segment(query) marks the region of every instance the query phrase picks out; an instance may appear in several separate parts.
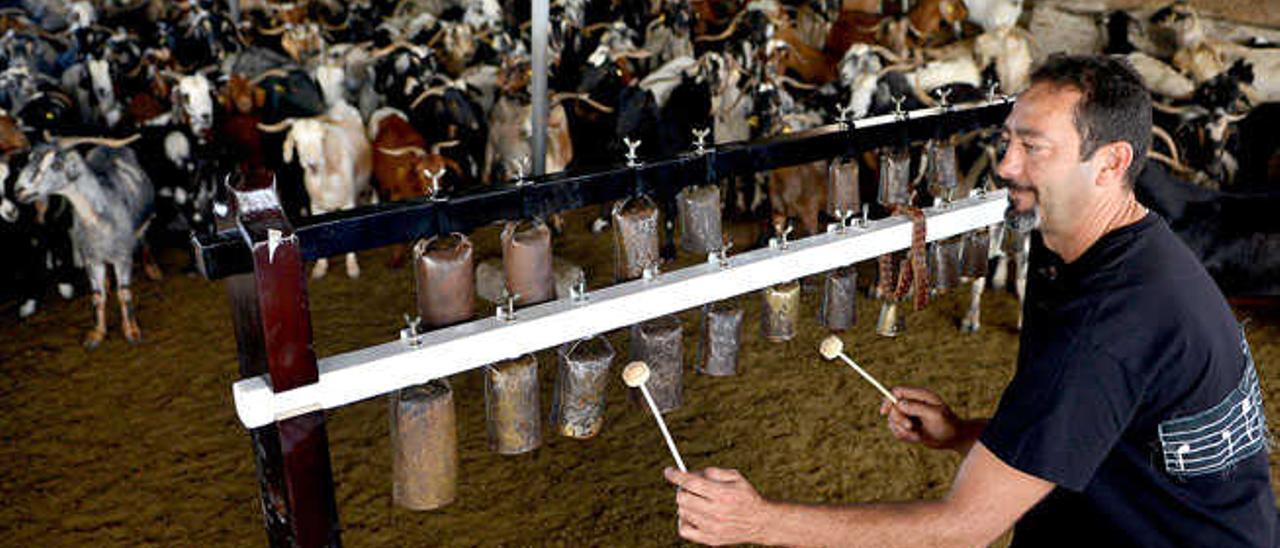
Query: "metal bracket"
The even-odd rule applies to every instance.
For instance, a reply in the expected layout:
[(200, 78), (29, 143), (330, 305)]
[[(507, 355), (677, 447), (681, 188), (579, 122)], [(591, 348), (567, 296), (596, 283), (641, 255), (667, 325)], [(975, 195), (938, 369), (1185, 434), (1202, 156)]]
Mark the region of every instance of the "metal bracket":
[(850, 115), (854, 110), (854, 106), (844, 105), (837, 105), (838, 113), (836, 119), (842, 130), (848, 130), (853, 121)]
[(945, 111), (950, 111), (952, 106), (949, 102), (948, 99), (952, 92), (952, 88), (940, 88), (934, 91), (939, 99), (939, 106)]
[(642, 278), (647, 281), (654, 280), (660, 273), (659, 266), (656, 264), (650, 264), (645, 267), (642, 271)]
[(400, 329), (400, 341), (410, 348), (416, 348), (420, 347), (422, 341), (419, 329), (419, 325), (421, 321), (421, 317), (410, 317), (406, 312), (404, 319), (407, 327)]
[(573, 285), (569, 289), (571, 301), (575, 303), (582, 303), (588, 301), (587, 288), (586, 280), (584, 275), (580, 275)]
[(778, 237), (772, 238), (770, 239), (769, 244), (770, 248), (773, 249), (784, 250), (788, 248), (788, 236), (793, 232), (794, 228), (789, 222), (788, 224), (780, 233)]
[(442, 201), (445, 199), (440, 196), (440, 180), (447, 172), (446, 168), (442, 167), (436, 172), (426, 171), (426, 175), (431, 179), (431, 186), (432, 192), (430, 198), (433, 201)]
[(500, 298), (503, 302), (496, 307), (496, 316), (498, 320), (505, 322), (511, 322), (516, 320), (515, 302), (522, 296), (519, 294), (511, 294), (508, 290), (504, 288)]
[(710, 133), (710, 128), (701, 128), (703, 129), (693, 128), (692, 132), (694, 139), (693, 143), (695, 148), (694, 153), (699, 156), (703, 155), (707, 152), (706, 147), (706, 138)]
[(726, 239), (724, 246), (708, 253), (708, 263), (716, 264), (721, 268), (726, 268), (729, 266), (728, 255), (728, 250), (733, 247), (733, 243), (731, 239)]
[(521, 156), (520, 158), (512, 161), (512, 166), (516, 173), (516, 186), (524, 186), (530, 183), (526, 178), (530, 167), (531, 161), (529, 156)]
[(628, 137), (624, 137), (623, 141), (628, 150), (628, 151), (625, 155), (627, 162), (627, 167), (634, 168), (641, 167), (642, 163), (638, 161), (637, 148), (642, 145), (642, 140), (632, 140)]

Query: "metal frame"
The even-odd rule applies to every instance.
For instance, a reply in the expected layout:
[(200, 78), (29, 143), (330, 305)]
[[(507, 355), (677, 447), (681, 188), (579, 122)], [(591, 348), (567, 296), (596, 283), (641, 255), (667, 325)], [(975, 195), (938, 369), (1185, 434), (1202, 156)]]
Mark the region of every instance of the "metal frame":
[[(790, 243), (790, 249), (758, 250), (704, 265), (593, 292), (583, 301), (558, 301), (520, 310), (514, 323), (490, 318), (422, 336), (413, 351), (397, 341), (317, 361), (314, 352), (303, 262), (456, 231), (465, 232), (499, 220), (534, 217), (646, 193), (664, 203), (686, 186), (718, 181), (725, 177), (853, 155), (860, 151), (938, 138), (1002, 123), (1012, 104), (1007, 97), (983, 103), (900, 113), (828, 126), (754, 143), (732, 143), (675, 157), (587, 173), (545, 175), (435, 201), (425, 199), (369, 206), (303, 219), (292, 226), (274, 197), (269, 174), (238, 195), (233, 218), (220, 218), (218, 234), (192, 238), (198, 267), (206, 279), (225, 279), (232, 310), (242, 379), (234, 388), (238, 413), (249, 429), (257, 470), (267, 537), (271, 546), (337, 546), (341, 545), (324, 410), (491, 361), (637, 321), (766, 286), (771, 283), (856, 262), (907, 245), (910, 230), (902, 219), (883, 219), (851, 232), (825, 234)], [(992, 194), (929, 212), (929, 237), (944, 237), (998, 221), (1003, 195)], [(488, 349), (493, 355), (458, 358), (463, 347)], [(341, 395), (329, 387), (347, 380), (360, 388)], [(425, 368), (414, 364), (429, 352), (433, 363), (448, 365)], [(503, 344), (477, 344), (498, 335)], [(551, 331), (564, 331), (558, 338), (547, 338)], [(383, 378), (371, 386), (364, 380)]]
[[(910, 247), (911, 223), (903, 217), (891, 217), (790, 242), (782, 246), (759, 249), (725, 258), (711, 257), (706, 263), (605, 288), (573, 298), (568, 297), (519, 310), (513, 319), (495, 316), (322, 359), (317, 382), (282, 391), (273, 390), (273, 380), (265, 374), (235, 382), (233, 392), (238, 417), (250, 429), (323, 409), (332, 409), (504, 360), (749, 292), (816, 273), (827, 271)], [(1001, 222), (1007, 205), (1006, 191), (1001, 190), (926, 210), (928, 241), (943, 239)]]
[[(649, 160), (635, 167), (620, 166), (587, 173), (568, 172), (535, 177), (527, 181), (480, 189), (441, 200), (419, 199), (360, 207), (298, 220), (295, 226), (305, 260), (313, 260), (453, 232), (468, 233), (481, 226), (506, 219), (544, 217), (552, 213), (604, 203), (643, 193), (662, 198), (672, 197), (685, 186), (713, 182), (730, 175), (752, 173), (856, 154), (860, 151), (936, 138), (1002, 123), (1011, 108), (1012, 99), (1000, 98), (984, 103), (913, 111), (861, 119), (843, 125), (835, 124), (752, 143), (731, 143), (710, 147), (700, 154), (693, 152), (673, 158)], [(250, 256), (241, 236), (233, 230), (193, 239), (198, 268), (207, 279), (214, 280), (253, 270)]]

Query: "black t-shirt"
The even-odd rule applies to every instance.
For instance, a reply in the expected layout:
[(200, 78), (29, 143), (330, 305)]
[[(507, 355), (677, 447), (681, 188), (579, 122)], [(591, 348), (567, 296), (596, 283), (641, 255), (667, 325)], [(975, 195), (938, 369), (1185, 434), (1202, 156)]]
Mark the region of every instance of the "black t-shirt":
[(1220, 291), (1194, 256), (1154, 212), (1138, 222), (1106, 234), (1073, 263), (1065, 264), (1034, 235), (1017, 369), (980, 441), (1007, 465), (1056, 484), (1054, 491), (1020, 520), (1014, 534), (1014, 546), (1092, 545), (1189, 546), (1274, 546), (1277, 512), (1270, 482), (1267, 434), (1256, 373), (1240, 328)]

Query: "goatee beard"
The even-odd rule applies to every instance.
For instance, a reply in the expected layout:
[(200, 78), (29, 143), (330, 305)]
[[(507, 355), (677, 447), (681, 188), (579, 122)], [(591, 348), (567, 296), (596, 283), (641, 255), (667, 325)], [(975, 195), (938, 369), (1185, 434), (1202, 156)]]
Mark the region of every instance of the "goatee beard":
[(1041, 223), (1041, 213), (1038, 205), (1033, 205), (1029, 211), (1017, 211), (1011, 201), (1005, 213), (1005, 221), (1007, 226), (1012, 230), (1020, 234), (1026, 234), (1038, 228)]

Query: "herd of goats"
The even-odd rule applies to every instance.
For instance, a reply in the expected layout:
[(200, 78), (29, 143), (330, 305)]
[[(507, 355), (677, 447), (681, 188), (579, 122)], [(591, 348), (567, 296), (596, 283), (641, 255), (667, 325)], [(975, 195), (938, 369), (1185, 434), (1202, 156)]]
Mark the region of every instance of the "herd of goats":
[[(227, 201), (226, 174), (264, 169), (276, 173), (276, 191), (290, 216), (323, 214), (375, 200), (400, 200), (510, 181), (530, 172), (531, 84), (529, 2), (512, 0), (303, 0), (287, 3), (244, 1), (10, 0), (0, 12), (0, 180), (4, 181), (0, 228), (3, 249), (17, 251), (4, 299), (15, 299), (24, 318), (53, 287), (70, 299), (80, 269), (87, 273), (97, 321), (85, 344), (94, 347), (106, 336), (107, 268), (113, 269), (126, 339), (140, 341), (129, 285), (135, 254), (141, 252), (145, 273), (160, 276), (146, 249), (163, 245), (187, 246), (192, 232), (210, 232)], [(590, 169), (620, 163), (629, 151), (641, 158), (662, 158), (688, 151), (709, 134), (712, 143), (755, 140), (846, 119), (1022, 91), (1034, 61), (1047, 53), (1022, 26), (1022, 0), (844, 0), (553, 0), (550, 19), (546, 171)], [(1280, 99), (1280, 49), (1216, 40), (1191, 8), (1177, 2), (1140, 19), (1123, 12), (1099, 15), (1100, 51), (1127, 57), (1147, 80), (1158, 100), (1155, 159), (1186, 180), (1226, 190), (1245, 173), (1234, 128), (1254, 107)], [(824, 167), (791, 169), (725, 182), (725, 208), (741, 218), (794, 218), (803, 232), (813, 232), (822, 205), (800, 199), (828, 183)], [(960, 143), (964, 189), (987, 183), (999, 144), (990, 131)], [(860, 176), (874, 188), (878, 159), (868, 154)], [(349, 277), (360, 275), (353, 253), (344, 264)], [(312, 275), (323, 276), (328, 263), (319, 260)], [(1164, 51), (1144, 48), (1163, 39)]]

